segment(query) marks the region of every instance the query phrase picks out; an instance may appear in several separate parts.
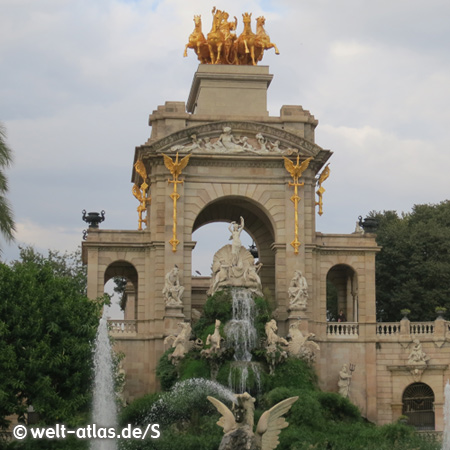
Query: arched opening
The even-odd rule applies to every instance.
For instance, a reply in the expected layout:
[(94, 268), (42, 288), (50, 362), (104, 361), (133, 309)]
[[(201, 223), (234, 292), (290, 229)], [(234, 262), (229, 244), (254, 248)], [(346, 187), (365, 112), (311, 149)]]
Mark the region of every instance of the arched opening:
[[(247, 248), (254, 242), (258, 255), (258, 260), (263, 264), (259, 274), (263, 288), (268, 288), (273, 294), (275, 290), (275, 255), (272, 249), (275, 238), (274, 229), (268, 214), (263, 207), (246, 197), (234, 196), (226, 196), (211, 202), (202, 209), (196, 218), (192, 227), (193, 241), (200, 234), (195, 231), (209, 224), (214, 224), (217, 234), (208, 237), (209, 253), (203, 257), (211, 258), (203, 267), (209, 277), (213, 256), (220, 248), (229, 243), (230, 232), (228, 228), (231, 222), (240, 222), (240, 217), (244, 217), (244, 231), (241, 236), (242, 245)], [(198, 268), (193, 260), (192, 268), (194, 275), (204, 276), (203, 271)], [(193, 305), (195, 294), (193, 291)], [(247, 233), (248, 238), (244, 237)]]
[(434, 398), (434, 393), (430, 386), (424, 383), (419, 383), (410, 384), (405, 390), (402, 398), (403, 408), (402, 413), (409, 418), (409, 424), (415, 427), (419, 430), (435, 430)]
[(124, 316), (124, 320), (137, 320), (137, 308), (138, 276), (136, 268), (130, 263), (121, 259), (109, 265), (105, 271), (104, 276), (105, 291), (111, 294), (114, 292), (114, 296), (118, 298), (119, 304)]
[(327, 321), (343, 321), (358, 322), (358, 291), (357, 274), (351, 267), (343, 264), (339, 264), (331, 268), (327, 275)]

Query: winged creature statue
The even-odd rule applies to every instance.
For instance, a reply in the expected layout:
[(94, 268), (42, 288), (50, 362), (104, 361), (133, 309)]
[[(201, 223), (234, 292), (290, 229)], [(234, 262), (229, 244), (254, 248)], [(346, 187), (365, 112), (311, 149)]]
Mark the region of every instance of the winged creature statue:
[(178, 180), (178, 178), (181, 174), (182, 170), (186, 167), (189, 161), (189, 159), (191, 155), (189, 154), (187, 155), (179, 161), (179, 157), (177, 152), (176, 156), (175, 161), (167, 155), (163, 154), (164, 159), (164, 163), (166, 167), (174, 178), (174, 180)]
[(328, 163), (322, 172), (319, 178), (318, 183), (320, 185), (329, 177), (330, 173), (330, 168)]
[(237, 401), (233, 405), (231, 411), (225, 404), (213, 397), (209, 396), (207, 398), (217, 409), (222, 415), (217, 424), (223, 428), (224, 434), (218, 450), (273, 450), (278, 446), (279, 442), (278, 437), (282, 429), (287, 427), (288, 423), (282, 416), (288, 412), (292, 405), (298, 398), (298, 396), (289, 398), (280, 402), (262, 414), (254, 432), (254, 405), (255, 399), (247, 393), (235, 395)]
[(308, 158), (300, 164), (299, 159), (299, 155), (297, 155), (297, 163), (295, 164), (288, 158), (283, 156), (286, 170), (288, 171), (294, 180), (295, 181), (297, 181), (301, 176), (303, 172), (307, 169), (310, 162), (313, 158), (312, 156)]

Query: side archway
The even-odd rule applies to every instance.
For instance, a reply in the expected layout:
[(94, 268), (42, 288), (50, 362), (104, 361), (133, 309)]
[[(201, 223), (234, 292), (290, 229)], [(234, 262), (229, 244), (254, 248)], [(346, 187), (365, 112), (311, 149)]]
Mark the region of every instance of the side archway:
[(424, 383), (419, 382), (408, 385), (403, 393), (402, 400), (403, 405), (402, 414), (407, 416), (409, 419), (409, 424), (415, 427), (419, 430), (435, 430), (435, 422), (434, 403), (435, 397), (432, 388)]
[(340, 321), (358, 322), (358, 284), (357, 273), (352, 267), (345, 264), (339, 264), (334, 266), (328, 271), (326, 280), (327, 282), (327, 321), (338, 321), (342, 312), (345, 318)]
[(110, 279), (118, 277), (122, 280), (121, 284), (123, 284), (123, 294), (121, 302), (121, 306), (124, 311), (124, 316), (125, 320), (133, 320), (137, 319), (137, 303), (138, 281), (138, 273), (134, 265), (127, 261), (123, 260), (118, 260), (108, 265), (104, 274), (104, 284), (106, 284)]

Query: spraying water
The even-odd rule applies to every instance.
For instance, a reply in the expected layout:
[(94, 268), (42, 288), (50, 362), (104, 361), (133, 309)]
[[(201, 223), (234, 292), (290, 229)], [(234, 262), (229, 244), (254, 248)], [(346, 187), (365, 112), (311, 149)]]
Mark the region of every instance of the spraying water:
[[(94, 382), (93, 403), (92, 422), (101, 427), (113, 427), (117, 428), (117, 414), (116, 399), (114, 385), (113, 366), (112, 351), (109, 338), (106, 318), (102, 317), (100, 321), (95, 342), (94, 357), (94, 365), (95, 375)], [(115, 439), (99, 439), (91, 441), (90, 450), (117, 450), (117, 444)]]
[(444, 424), (443, 443), (442, 450), (450, 450), (450, 383), (448, 380), (444, 392), (445, 401), (444, 406)]
[(232, 391), (219, 383), (211, 380), (199, 378), (194, 378), (178, 382), (172, 387), (170, 391), (163, 393), (159, 399), (152, 406), (146, 416), (144, 422), (147, 423), (160, 423), (163, 425), (182, 419), (186, 413), (189, 415), (192, 409), (196, 409), (200, 411), (205, 408), (204, 404), (208, 395), (213, 396), (227, 402), (231, 403), (236, 401), (235, 397)]

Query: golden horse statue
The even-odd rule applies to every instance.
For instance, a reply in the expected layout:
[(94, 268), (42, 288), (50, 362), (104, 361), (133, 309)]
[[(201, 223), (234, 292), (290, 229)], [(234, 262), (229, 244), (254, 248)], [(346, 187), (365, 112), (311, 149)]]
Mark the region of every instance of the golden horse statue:
[(244, 30), (241, 34), (236, 41), (236, 64), (241, 65), (247, 65), (251, 64), (256, 65), (255, 50), (255, 44), (257, 41), (257, 37), (255, 33), (251, 30), (251, 17), (252, 13), (247, 13), (247, 12), (243, 14), (243, 18)]
[(222, 20), (222, 11), (218, 10), (214, 7), (212, 11), (213, 17), (213, 21), (212, 28), (210, 32), (207, 36), (207, 43), (209, 48), (210, 54), (210, 64), (217, 64), (221, 62), (222, 53), (222, 49), (225, 40), (224, 35), (220, 28)]
[(194, 15), (194, 20), (195, 26), (194, 30), (189, 37), (189, 40), (185, 47), (184, 53), (183, 57), (187, 57), (187, 49), (190, 48), (194, 49), (195, 53), (197, 54), (198, 58), (201, 63), (209, 63), (209, 53), (207, 41), (202, 31), (201, 15)]
[[(272, 43), (269, 36), (266, 32), (264, 27), (265, 23), (265, 17), (261, 16), (256, 19), (257, 27), (257, 33), (256, 31), (257, 39), (257, 44), (262, 47), (263, 50), (267, 50), (273, 48), (275, 49), (275, 54), (280, 54), (276, 44)], [(261, 60), (263, 55), (263, 51), (261, 51), (257, 61)]]
[(263, 16), (257, 18), (257, 31), (255, 35), (251, 28), (251, 18), (252, 14), (247, 12), (242, 15), (244, 28), (243, 32), (237, 38), (235, 33), (237, 26), (237, 19), (235, 16), (233, 21), (229, 21), (229, 14), (214, 7), (212, 10), (213, 20), (212, 27), (206, 38), (202, 32), (201, 16), (194, 16), (195, 28), (189, 37), (189, 42), (185, 45), (184, 56), (187, 57), (187, 48), (192, 48), (197, 55), (199, 61), (203, 64), (222, 64), (245, 65), (255, 65), (263, 59), (264, 50), (274, 48), (276, 54), (280, 54), (278, 48), (270, 39), (264, 28), (265, 20)]

